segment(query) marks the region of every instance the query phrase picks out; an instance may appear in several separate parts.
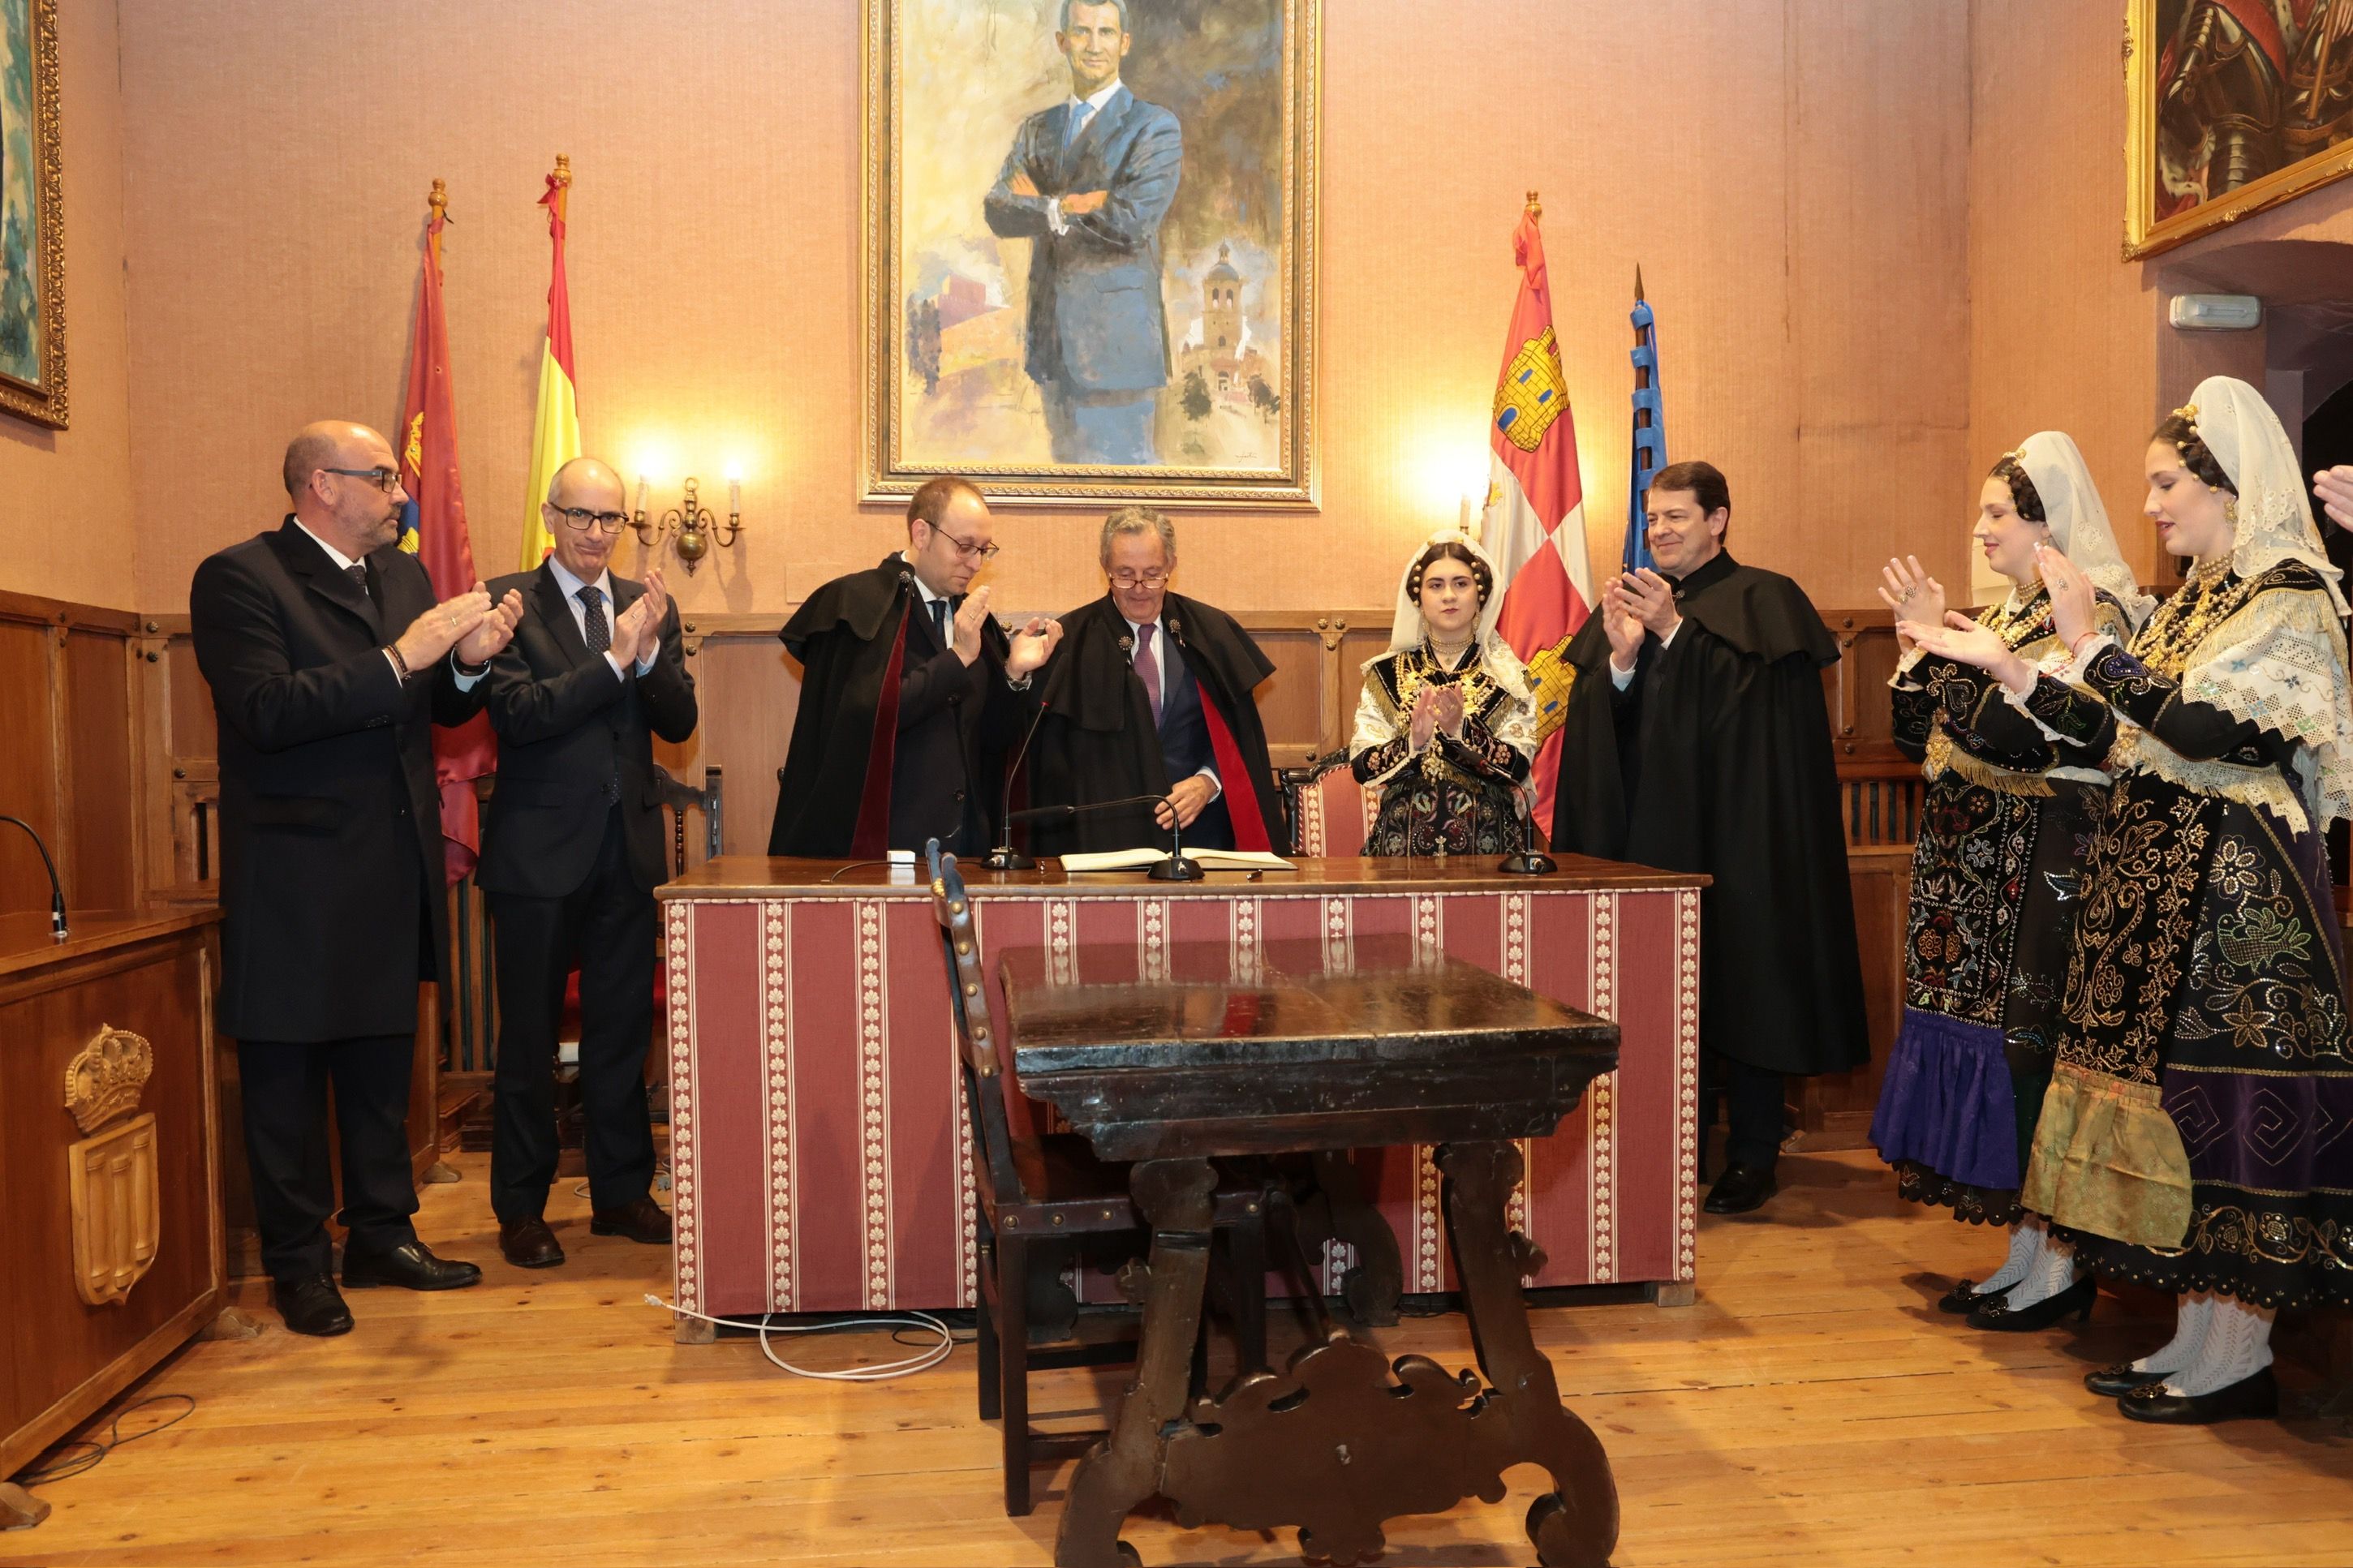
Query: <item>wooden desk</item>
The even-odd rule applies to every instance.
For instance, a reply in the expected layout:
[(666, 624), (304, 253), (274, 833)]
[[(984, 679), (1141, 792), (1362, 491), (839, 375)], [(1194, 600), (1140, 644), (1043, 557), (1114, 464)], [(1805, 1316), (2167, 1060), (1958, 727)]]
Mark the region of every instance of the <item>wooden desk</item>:
[[(1545, 1564), (1606, 1564), (1617, 1540), (1618, 1502), (1606, 1456), (1589, 1428), (1561, 1404), (1551, 1363), (1534, 1347), (1519, 1279), (1540, 1268), (1535, 1247), (1505, 1215), (1523, 1163), (1515, 1140), (1546, 1137), (1617, 1057), (1617, 1028), (1404, 936), (1362, 939), (1342, 952), (1316, 941), (1270, 942), (1257, 949), (1174, 943), (1163, 978), (1129, 977), (1121, 958), (1018, 948), (997, 960), (1014, 1080), (1029, 1098), (1052, 1104), (1106, 1161), (1133, 1161), (1130, 1188), (1152, 1234), (1137, 1367), (1110, 1432), (1073, 1473), (1056, 1541), (1058, 1568), (1117, 1568), (1134, 1558), (1117, 1538), (1126, 1512), (1155, 1493), (1167, 1496), (1183, 1520), (1259, 1531), (1297, 1525), (1304, 1558), (1349, 1563), (1380, 1553), (1385, 1519), (1447, 1510), (1470, 1494), (1500, 1501), (1506, 1468), (1537, 1462), (1556, 1483), (1529, 1510), (1529, 1532)], [(1251, 1372), (1187, 1409), (1187, 1380), (1208, 1272), (1215, 1157), (1436, 1142), (1449, 1231), (1483, 1384), (1413, 1355), (1390, 1367), (1377, 1346), (1334, 1327), (1282, 1372)]]
[[(972, 1306), (975, 1261), (971, 1170), (945, 976), (927, 885), (875, 866), (751, 857), (716, 858), (661, 889), (668, 984), (677, 1300), (689, 1310), (718, 1315)], [(965, 871), (986, 952), (1121, 949), (1140, 977), (1163, 973), (1171, 943), (1205, 942), (1243, 951), (1288, 939), (1345, 952), (1368, 937), (1405, 938), (1620, 1026), (1621, 1058), (1549, 1136), (1519, 1141), (1529, 1175), (1513, 1198), (1512, 1223), (1544, 1237), (1548, 1259), (1534, 1284), (1650, 1283), (1665, 1300), (1689, 1300), (1696, 1201), (1698, 878), (1572, 857), (1546, 878), (1499, 876), (1491, 858), (1446, 862), (1308, 858), (1295, 873), (1215, 873), (1199, 884), (1151, 883), (1140, 875), (1065, 877), (1053, 861), (1030, 873)], [(1434, 1148), (1425, 1143), (1362, 1152), (1356, 1164), (1400, 1244), (1408, 1292), (1451, 1291), (1460, 1283), (1448, 1254)], [(1325, 1290), (1338, 1294), (1356, 1253), (1338, 1241), (1324, 1256)], [(1090, 1281), (1090, 1300), (1116, 1300), (1108, 1281)]]
[(144, 914), (75, 914), (69, 942), (52, 943), (46, 914), (0, 914), (0, 1481), (18, 1469), (208, 1323), (225, 1303), (221, 1173), (210, 1026), (215, 910), (176, 909)]

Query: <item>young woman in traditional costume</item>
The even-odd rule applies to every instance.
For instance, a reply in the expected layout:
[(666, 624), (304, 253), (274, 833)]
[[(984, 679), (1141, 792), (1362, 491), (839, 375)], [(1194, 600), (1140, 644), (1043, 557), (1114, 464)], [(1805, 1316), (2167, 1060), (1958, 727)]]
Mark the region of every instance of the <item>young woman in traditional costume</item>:
[(2042, 564), (2058, 632), (2075, 656), (2063, 677), (2042, 676), (1992, 634), (1957, 617), (1905, 630), (1928, 650), (1988, 670), (2047, 735), (2105, 753), (2116, 780), (2090, 849), (2054, 1067), (2021, 1196), (2093, 1270), (2179, 1292), (2177, 1333), (2158, 1352), (2085, 1379), (2135, 1420), (2186, 1424), (2276, 1413), (2269, 1335), (2278, 1307), (2353, 1300), (2353, 1060), (2323, 834), (2333, 820), (2353, 815), (2353, 724), (2338, 573), (2323, 552), (2293, 451), (2275, 416), (2246, 383), (2212, 377), (2158, 431), (2147, 452), (2148, 512), (2168, 553), (2196, 557), (2189, 578), (2124, 647), (2098, 628), (2092, 587), (2075, 565), (2047, 551)]
[(1416, 552), (1403, 572), (1389, 652), (1367, 662), (1349, 751), (1355, 778), (1382, 790), (1376, 824), (1361, 852), (1366, 856), (1505, 855), (1530, 848), (1525, 786), (1536, 745), (1534, 705), (1524, 665), (1493, 629), (1503, 598), (1493, 563), (1479, 544), (1450, 530)]
[[(2010, 1226), (2008, 1259), (1983, 1282), (1960, 1281), (1937, 1304), (1985, 1329), (2029, 1330), (2078, 1305), (2073, 1259), (2016, 1201), (2040, 1104), (2051, 1077), (2058, 1003), (2071, 952), (2084, 844), (2108, 794), (2097, 754), (2044, 734), (1995, 700), (1995, 683), (1981, 670), (1908, 647), (1892, 685), (1894, 742), (1926, 775), (1914, 858), (1903, 1021), (1887, 1063), (1872, 1136), (1908, 1200), (1947, 1207), (1957, 1220)], [(2118, 552), (2105, 509), (2074, 442), (2060, 432), (2039, 432), (1997, 462), (1983, 484), (1972, 535), (1992, 569), (2011, 581), (2010, 593), (1978, 615), (1977, 623), (2028, 664), (2047, 672), (2068, 664), (2036, 562), (2042, 546), (2063, 552), (2094, 586), (2097, 626), (2121, 641), (2151, 609)], [(1880, 596), (1903, 618), (1940, 626), (1946, 615), (1944, 589), (1914, 561), (1891, 561)], [(1987, 732), (1977, 722), (1990, 701), (2002, 708)]]

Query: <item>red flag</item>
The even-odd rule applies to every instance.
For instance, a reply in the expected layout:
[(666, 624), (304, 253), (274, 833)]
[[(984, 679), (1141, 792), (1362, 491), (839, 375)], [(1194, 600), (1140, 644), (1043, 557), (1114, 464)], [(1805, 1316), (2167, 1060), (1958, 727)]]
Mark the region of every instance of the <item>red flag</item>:
[(1530, 668), (1543, 740), (1532, 771), (1535, 822), (1547, 826), (1552, 818), (1559, 752), (1558, 728), (1569, 684), (1559, 653), (1588, 617), (1592, 602), (1574, 421), (1557, 344), (1534, 193), (1514, 236), (1514, 257), (1524, 275), (1508, 331), (1491, 420), (1491, 486), (1482, 522), (1482, 542), (1507, 584), (1497, 630)]
[[(446, 221), (445, 184), (434, 182), (417, 308), (409, 382), (399, 427), (399, 458), (404, 487), (409, 495), (399, 545), (420, 557), (438, 598), (468, 591), (478, 582), (464, 514), (441, 289), (441, 238)], [(497, 746), (486, 714), (478, 714), (459, 728), (433, 730), (437, 778), (440, 787), (446, 880), (453, 884), (472, 870), (479, 856), (480, 828), (475, 781), (495, 773)]]

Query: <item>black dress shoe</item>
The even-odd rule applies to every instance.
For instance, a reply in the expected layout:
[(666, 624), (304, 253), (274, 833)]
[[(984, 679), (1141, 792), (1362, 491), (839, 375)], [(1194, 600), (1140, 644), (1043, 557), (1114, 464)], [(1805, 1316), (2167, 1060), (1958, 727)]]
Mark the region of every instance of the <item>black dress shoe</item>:
[(320, 1275), (291, 1280), (272, 1280), (272, 1301), (290, 1332), (317, 1337), (332, 1337), (351, 1331), (354, 1321), (343, 1298), (329, 1276)]
[(2073, 1312), (2080, 1321), (2088, 1320), (2096, 1296), (2096, 1279), (2087, 1273), (2062, 1291), (2036, 1302), (2013, 1308), (2005, 1301), (1989, 1301), (1970, 1310), (1966, 1321), (1970, 1327), (1990, 1331), (2022, 1332), (2037, 1331), (2050, 1326)]
[(2129, 1418), (2147, 1423), (2196, 1425), (2244, 1417), (2274, 1418), (2278, 1414), (2278, 1387), (2271, 1368), (2267, 1365), (2248, 1377), (2204, 1394), (2182, 1395), (2167, 1393), (2161, 1382), (2139, 1387), (2121, 1396), (2117, 1402), (2121, 1413)]
[(1778, 1190), (1774, 1169), (1737, 1163), (1730, 1164), (1710, 1191), (1703, 1207), (1708, 1214), (1729, 1215), (1746, 1213), (1757, 1209)]
[(413, 1240), (388, 1251), (361, 1251), (347, 1245), (342, 1278), (345, 1289), (387, 1285), (420, 1291), (444, 1290), (471, 1286), (481, 1280), (481, 1270), (476, 1264), (438, 1258), (420, 1242)]
[(501, 1224), (500, 1245), (502, 1255), (508, 1262), (519, 1268), (534, 1269), (561, 1266), (565, 1260), (565, 1255), (543, 1218), (535, 1217)]
[(645, 1245), (670, 1246), (672, 1240), (671, 1217), (647, 1195), (615, 1208), (594, 1211), (591, 1220), (591, 1234), (600, 1236), (617, 1235)]
[(2129, 1363), (2111, 1366), (2085, 1374), (2084, 1381), (2087, 1389), (2094, 1394), (2109, 1397), (2118, 1397), (2142, 1387), (2164, 1382), (2170, 1373), (2136, 1370)]
[(1960, 1315), (1968, 1313), (1979, 1304), (1999, 1302), (2006, 1299), (2010, 1286), (1990, 1290), (1979, 1290), (1974, 1281), (1965, 1279), (1958, 1282), (1935, 1303), (1938, 1310), (1947, 1314)]

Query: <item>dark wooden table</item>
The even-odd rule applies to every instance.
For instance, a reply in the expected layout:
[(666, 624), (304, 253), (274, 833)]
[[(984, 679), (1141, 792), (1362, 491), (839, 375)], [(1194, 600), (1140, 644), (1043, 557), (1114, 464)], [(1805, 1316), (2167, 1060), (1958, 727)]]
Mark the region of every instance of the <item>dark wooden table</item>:
[[(1083, 1458), (1071, 1481), (1055, 1549), (1062, 1568), (1120, 1568), (1136, 1556), (1117, 1536), (1127, 1511), (1156, 1492), (1170, 1499), (1182, 1523), (1216, 1522), (1250, 1531), (1297, 1525), (1303, 1556), (1346, 1565), (1380, 1552), (1386, 1518), (1445, 1510), (1468, 1495), (1501, 1501), (1504, 1469), (1524, 1462), (1546, 1467), (1555, 1486), (1530, 1508), (1527, 1529), (1544, 1564), (1599, 1568), (1613, 1551), (1619, 1521), (1614, 1482), (1600, 1442), (1561, 1402), (1551, 1365), (1532, 1342), (1520, 1280), (1542, 1263), (1530, 1238), (1508, 1229), (1505, 1204), (1521, 1173), (1515, 1139), (1546, 1136), (1617, 1058), (1617, 1028), (1456, 959), (1417, 955), (1409, 939), (1365, 938), (1342, 955), (1317, 942), (1265, 942), (1249, 961), (1209, 944), (1173, 944), (1164, 981), (1056, 984), (1045, 952), (1018, 948), (999, 960), (1015, 1073), (1023, 1093), (1053, 1104), (1103, 1159), (1134, 1162), (1131, 1190), (1153, 1228), (1140, 1355), (1108, 1440)], [(1480, 1373), (1454, 1375), (1422, 1355), (1388, 1361), (1376, 1346), (1339, 1327), (1294, 1355), (1283, 1372), (1254, 1372), (1186, 1408), (1208, 1265), (1214, 1157), (1437, 1142), (1444, 1208)]]

